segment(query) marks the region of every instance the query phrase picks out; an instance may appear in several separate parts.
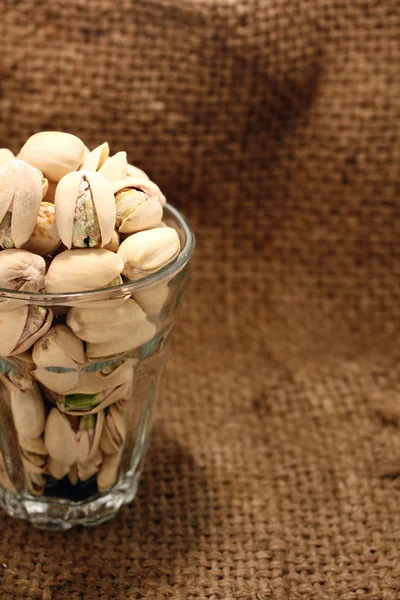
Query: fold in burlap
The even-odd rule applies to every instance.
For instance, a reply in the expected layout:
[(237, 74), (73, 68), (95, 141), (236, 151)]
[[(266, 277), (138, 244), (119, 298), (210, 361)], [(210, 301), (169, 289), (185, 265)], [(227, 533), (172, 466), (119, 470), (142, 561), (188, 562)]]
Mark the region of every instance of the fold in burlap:
[(62, 129), (78, 134), (91, 146), (108, 139), (114, 151), (126, 149), (133, 163), (145, 169), (190, 220), (197, 233), (197, 247), (187, 299), (169, 363), (162, 408), (137, 501), (113, 521), (94, 530), (75, 530), (64, 534), (40, 533), (23, 523), (0, 517), (0, 598), (18, 600), (255, 599), (397, 600), (400, 596), (400, 395), (398, 331), (400, 298), (399, 206), (400, 120), (400, 12), (397, 0), (135, 0), (1, 1), (0, 144), (16, 150), (28, 135), (40, 129)]

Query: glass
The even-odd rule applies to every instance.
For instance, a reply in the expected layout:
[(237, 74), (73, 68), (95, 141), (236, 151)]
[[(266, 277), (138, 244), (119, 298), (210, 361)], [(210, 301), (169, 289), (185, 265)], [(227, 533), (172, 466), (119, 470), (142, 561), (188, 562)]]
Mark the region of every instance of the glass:
[[(131, 283), (95, 291), (69, 294), (47, 294), (16, 292), (0, 289), (0, 300), (6, 300), (13, 310), (28, 306), (30, 311), (47, 310), (50, 319), (52, 310), (51, 340), (47, 334), (27, 351), (0, 359), (0, 505), (12, 516), (26, 519), (39, 528), (65, 530), (75, 525), (94, 525), (111, 518), (123, 504), (131, 502), (135, 496), (156, 408), (160, 393), (160, 387), (172, 333), (177, 320), (194, 243), (194, 236), (187, 222), (177, 210), (167, 204), (164, 213), (164, 221), (178, 232), (182, 248), (176, 259), (156, 273)], [(133, 329), (99, 350), (95, 350), (75, 337), (65, 324), (70, 308), (89, 308), (93, 315), (102, 302), (111, 319), (103, 325), (112, 332), (113, 314), (128, 298), (133, 298), (147, 315), (145, 333)]]

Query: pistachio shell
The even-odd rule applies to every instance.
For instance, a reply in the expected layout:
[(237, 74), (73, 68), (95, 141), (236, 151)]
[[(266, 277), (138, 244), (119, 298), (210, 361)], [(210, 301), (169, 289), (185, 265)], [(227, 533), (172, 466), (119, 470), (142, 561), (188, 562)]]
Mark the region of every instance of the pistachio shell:
[(120, 243), (120, 237), (118, 231), (114, 230), (112, 234), (112, 236), (110, 242), (104, 246), (104, 249), (111, 251), (115, 253), (116, 253), (119, 247)]
[(155, 286), (137, 291), (132, 294), (132, 298), (136, 301), (149, 318), (158, 316), (163, 307), (166, 303), (170, 293), (170, 288), (167, 283), (162, 283)]
[(102, 358), (133, 350), (141, 346), (152, 339), (156, 333), (157, 330), (154, 324), (146, 320), (145, 320), (136, 331), (134, 335), (130, 335), (120, 338), (116, 338), (112, 341), (99, 343), (87, 343), (86, 351), (88, 358), (92, 359), (102, 357)]
[(24, 306), (11, 310), (5, 310), (0, 313), (0, 356), (5, 357), (10, 355), (17, 346), (26, 322), (28, 313), (28, 306)]
[(99, 492), (103, 492), (108, 490), (116, 483), (118, 475), (118, 471), (122, 452), (118, 452), (110, 455), (105, 455), (103, 461), (101, 468), (97, 477), (97, 483)]
[(106, 142), (97, 147), (88, 155), (80, 168), (86, 171), (97, 171), (104, 163), (108, 159), (110, 150), (107, 142)]
[(2, 222), (7, 212), (11, 212), (11, 236), (14, 246), (18, 248), (22, 246), (29, 238), (36, 224), (37, 215), (39, 210), (42, 197), (42, 181), (40, 173), (30, 165), (23, 161), (15, 159), (5, 163), (0, 166), (0, 220)]
[(85, 363), (85, 355), (82, 341), (74, 335), (70, 329), (65, 325), (59, 324), (52, 327), (40, 340), (36, 342), (33, 348), (32, 355), (33, 360), (38, 367), (56, 367), (77, 368), (77, 365)]
[[(0, 336), (4, 335), (5, 339), (1, 339), (0, 344), (0, 353), (6, 349), (8, 340), (8, 347), (10, 347), (11, 340), (14, 341), (15, 337), (15, 330), (10, 339), (7, 333), (14, 324), (16, 325), (16, 332), (20, 334), (17, 344), (10, 354), (19, 354), (24, 352), (30, 348), (35, 342), (38, 339), (48, 331), (51, 325), (53, 317), (53, 313), (50, 309), (33, 306), (24, 306), (8, 311), (2, 311), (0, 314)], [(26, 320), (21, 327), (22, 317)]]
[(49, 180), (43, 177), (42, 178), (42, 200), (44, 199), (48, 192), (49, 184)]
[(23, 249), (28, 250), (42, 256), (52, 253), (60, 244), (60, 237), (57, 228), (55, 218), (55, 209), (54, 205), (48, 202), (42, 202), (39, 211), (35, 227), (28, 241), (23, 245)]
[[(122, 233), (127, 233), (129, 234), (155, 227), (162, 219), (163, 210), (161, 205), (157, 198), (151, 198), (136, 207), (132, 206), (132, 210), (128, 216), (122, 220), (119, 230)], [(117, 205), (117, 215), (118, 213), (118, 203)]]
[(82, 462), (77, 463), (77, 473), (81, 481), (85, 481), (97, 473), (100, 469), (103, 459), (103, 455), (99, 449), (94, 456), (89, 460)]
[(0, 148), (0, 165), (1, 165), (11, 160), (15, 159), (15, 156), (12, 151), (6, 148)]
[[(0, 287), (15, 290), (34, 292), (40, 291), (44, 286), (44, 280), (46, 265), (43, 258), (23, 249), (8, 249), (0, 252)], [(0, 306), (1, 309), (10, 308), (10, 301), (4, 301)]]
[(139, 168), (133, 165), (128, 163), (127, 174), (128, 177), (132, 177), (144, 179), (149, 179), (148, 175), (142, 170)]
[(128, 165), (126, 152), (119, 152), (114, 155), (108, 158), (104, 163), (98, 171), (111, 183), (118, 180), (123, 179), (127, 176), (127, 171)]
[(72, 464), (77, 461), (78, 449), (75, 434), (66, 416), (61, 413), (56, 408), (52, 408), (48, 416), (45, 427), (44, 439), (46, 447), (51, 458), (61, 464), (68, 465), (67, 472)]
[(107, 287), (108, 284), (121, 274), (123, 267), (123, 261), (118, 254), (102, 249), (78, 249), (74, 250), (67, 250), (57, 255), (52, 262), (45, 279), (45, 286), (46, 292), (52, 293), (84, 291)]
[(38, 454), (26, 451), (21, 448), (20, 453), (21, 458), (24, 468), (25, 472), (33, 473), (38, 474), (42, 474), (45, 472), (47, 464), (47, 457), (41, 454)]
[(120, 409), (117, 403), (108, 407), (103, 426), (100, 443), (100, 447), (103, 453), (108, 454), (112, 454), (120, 450), (124, 443), (126, 435), (126, 424), (124, 416), (124, 411)]
[(11, 409), (15, 427), (19, 436), (30, 438), (38, 438), (43, 433), (45, 422), (45, 410), (44, 403), (37, 384), (31, 390), (14, 392), (11, 396)]
[(123, 241), (118, 250), (117, 254), (121, 256), (124, 262), (123, 274), (130, 280), (136, 280), (157, 271), (170, 262), (177, 256), (180, 250), (180, 244), (179, 237), (175, 229), (169, 227), (164, 228), (155, 228), (133, 234)]
[(69, 461), (65, 463), (57, 460), (55, 460), (51, 457), (49, 457), (47, 465), (47, 469), (50, 475), (56, 479), (61, 479), (64, 477), (72, 470), (75, 463), (71, 465)]
[[(112, 322), (110, 327), (103, 326), (110, 318), (108, 309), (72, 308), (69, 312), (67, 318), (67, 324), (78, 337), (86, 341), (96, 343), (107, 342), (122, 337), (134, 337), (136, 332), (146, 320), (146, 315), (134, 300), (129, 299), (123, 304), (114, 308), (112, 312)], [(132, 348), (135, 344), (132, 341)]]
[(25, 475), (26, 483), (28, 490), (31, 494), (35, 496), (39, 496), (43, 494), (45, 487), (45, 480), (44, 475), (30, 472), (25, 469)]
[(23, 436), (18, 436), (18, 440), (19, 444), (24, 450), (38, 454), (47, 455), (47, 449), (44, 443), (44, 440), (42, 436), (35, 438), (27, 438)]
[(46, 177), (52, 181), (57, 182), (65, 175), (70, 172), (76, 171), (83, 161), (85, 151), (85, 147), (82, 141), (77, 137), (68, 133), (53, 131), (46, 131), (37, 133), (29, 138), (21, 149), (18, 157), (41, 170)]
[(125, 179), (117, 180), (113, 182), (113, 191), (115, 195), (120, 191), (125, 188), (134, 188), (142, 191), (146, 194), (149, 199), (154, 198), (158, 199), (161, 205), (164, 206), (166, 202), (166, 198), (165, 197), (158, 186), (153, 182), (147, 178), (137, 177), (126, 177)]

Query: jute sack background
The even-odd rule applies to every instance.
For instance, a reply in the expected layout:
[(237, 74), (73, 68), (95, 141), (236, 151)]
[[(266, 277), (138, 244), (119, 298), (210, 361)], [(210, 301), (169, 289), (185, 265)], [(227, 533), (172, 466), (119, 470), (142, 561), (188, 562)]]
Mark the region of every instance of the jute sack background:
[(40, 129), (61, 129), (77, 133), (90, 147), (108, 139), (114, 151), (126, 149), (132, 161), (150, 173), (173, 203), (183, 210), (196, 230), (198, 245), (186, 301), (170, 358), (163, 403), (137, 501), (111, 522), (94, 530), (74, 530), (63, 535), (36, 531), (25, 524), (0, 516), (0, 598), (18, 600), (241, 599), (394, 600), (400, 598), (400, 375), (399, 361), (400, 251), (399, 165), (400, 161), (400, 8), (396, 0), (135, 0), (1, 1), (0, 144), (16, 150), (27, 136)]

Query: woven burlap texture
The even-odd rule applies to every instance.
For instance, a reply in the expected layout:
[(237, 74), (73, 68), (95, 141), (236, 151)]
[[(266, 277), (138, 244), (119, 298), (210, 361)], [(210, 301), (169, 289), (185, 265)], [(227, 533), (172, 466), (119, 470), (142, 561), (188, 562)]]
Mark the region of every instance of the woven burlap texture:
[(137, 500), (112, 521), (95, 529), (78, 529), (62, 534), (36, 531), (27, 524), (0, 516), (0, 598), (8, 600), (137, 600), (142, 599), (254, 600), (396, 600), (400, 599), (400, 377), (398, 334), (400, 306), (400, 212), (398, 183), (400, 156), (400, 14), (398, 0), (55, 0), (1, 1), (0, 144), (16, 151), (28, 135), (40, 129), (60, 129), (79, 134), (90, 147), (107, 139), (115, 151), (126, 149), (132, 162), (148, 171), (173, 203), (183, 210), (197, 232), (197, 251), (180, 323), (169, 359), (163, 402)]

